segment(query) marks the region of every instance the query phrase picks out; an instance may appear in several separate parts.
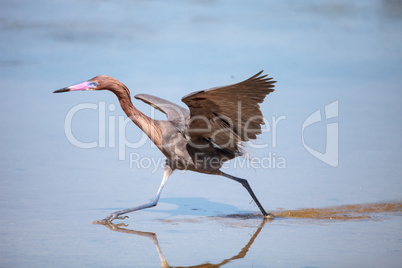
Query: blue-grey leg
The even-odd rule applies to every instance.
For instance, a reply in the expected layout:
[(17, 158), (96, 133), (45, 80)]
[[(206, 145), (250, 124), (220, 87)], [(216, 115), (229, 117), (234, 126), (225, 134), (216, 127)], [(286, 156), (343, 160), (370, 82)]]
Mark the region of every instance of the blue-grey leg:
[(151, 201), (145, 204), (131, 208), (126, 209), (114, 212), (104, 219), (99, 221), (95, 221), (94, 223), (107, 223), (111, 222), (116, 219), (124, 219), (128, 217), (129, 216), (120, 216), (122, 215), (139, 210), (148, 208), (156, 206), (158, 202), (164, 186), (170, 175), (172, 174), (173, 170), (168, 164), (166, 164), (164, 169), (164, 173), (162, 181), (158, 190), (155, 198)]
[(251, 188), (247, 180), (246, 179), (238, 178), (234, 176), (221, 172), (222, 173), (221, 175), (228, 178), (238, 182), (242, 184), (247, 190), (259, 208), (262, 213), (264, 217), (269, 218), (274, 218), (274, 215), (266, 212), (258, 200)]

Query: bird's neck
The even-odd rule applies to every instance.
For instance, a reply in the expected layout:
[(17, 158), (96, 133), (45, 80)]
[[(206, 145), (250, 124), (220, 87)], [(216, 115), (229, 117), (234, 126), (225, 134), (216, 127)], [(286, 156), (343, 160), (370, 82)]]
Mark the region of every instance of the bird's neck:
[(130, 119), (145, 133), (158, 148), (162, 148), (162, 132), (159, 126), (155, 125), (155, 120), (154, 120), (147, 116), (133, 106), (131, 99), (130, 94), (127, 88), (126, 94), (122, 93), (123, 94), (116, 94), (123, 110)]

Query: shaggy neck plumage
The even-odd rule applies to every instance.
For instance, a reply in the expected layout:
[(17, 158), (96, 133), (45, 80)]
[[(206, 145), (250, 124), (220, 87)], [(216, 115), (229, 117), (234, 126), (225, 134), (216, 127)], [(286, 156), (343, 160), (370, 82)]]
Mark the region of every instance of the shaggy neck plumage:
[(162, 134), (160, 128), (154, 124), (154, 120), (147, 116), (137, 109), (134, 106), (131, 101), (130, 91), (128, 89), (125, 85), (119, 82), (118, 84), (114, 84), (116, 85), (108, 90), (112, 91), (118, 97), (120, 104), (123, 110), (130, 119), (145, 133), (158, 148), (162, 146)]

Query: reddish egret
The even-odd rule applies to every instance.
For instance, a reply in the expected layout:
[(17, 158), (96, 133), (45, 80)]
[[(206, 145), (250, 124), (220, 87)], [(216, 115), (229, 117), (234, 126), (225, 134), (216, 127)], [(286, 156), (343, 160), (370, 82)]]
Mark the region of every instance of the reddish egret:
[(123, 219), (127, 217), (121, 215), (135, 211), (156, 206), (164, 186), (169, 177), (175, 169), (182, 170), (189, 170), (202, 173), (223, 176), (240, 183), (245, 187), (262, 213), (266, 217), (273, 217), (273, 215), (266, 212), (255, 195), (246, 179), (239, 178), (225, 173), (220, 170), (224, 162), (232, 159), (243, 154), (242, 145), (251, 139), (256, 139), (256, 135), (261, 134), (261, 125), (264, 124), (262, 114), (259, 106), (268, 94), (274, 91), (274, 81), (266, 75), (262, 75), (262, 71), (246, 80), (236, 84), (208, 89), (192, 93), (183, 97), (182, 101), (188, 106), (189, 110), (159, 97), (143, 94), (136, 95), (135, 98), (139, 99), (166, 114), (168, 120), (155, 120), (145, 115), (133, 106), (128, 88), (124, 84), (112, 77), (104, 75), (97, 76), (85, 82), (54, 91), (54, 93), (73, 91), (96, 90), (110, 90), (117, 96), (122, 108), (127, 115), (151, 140), (167, 158), (162, 181), (155, 197), (152, 201), (142, 205), (114, 212), (100, 222), (111, 222), (115, 219)]

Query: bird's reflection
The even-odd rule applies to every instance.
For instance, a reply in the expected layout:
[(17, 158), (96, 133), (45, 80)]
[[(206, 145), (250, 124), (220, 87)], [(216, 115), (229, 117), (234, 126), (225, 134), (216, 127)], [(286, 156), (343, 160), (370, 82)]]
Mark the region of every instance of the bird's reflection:
[(208, 262), (201, 264), (190, 266), (170, 266), (164, 257), (161, 249), (158, 242), (157, 236), (155, 233), (151, 232), (138, 231), (126, 228), (129, 225), (122, 223), (118, 224), (108, 223), (102, 224), (113, 231), (131, 234), (146, 237), (153, 241), (159, 256), (161, 263), (161, 267), (165, 268), (166, 267), (178, 267), (176, 268), (185, 267), (213, 268), (220, 267), (234, 260), (244, 258), (265, 224), (270, 219), (262, 219), (260, 225), (251, 237), (247, 244), (235, 255), (229, 258), (223, 260), (219, 263), (215, 264), (212, 264)]

